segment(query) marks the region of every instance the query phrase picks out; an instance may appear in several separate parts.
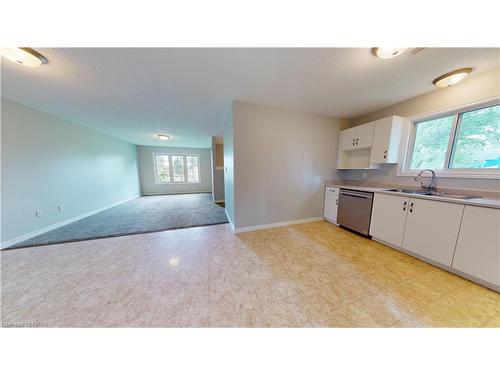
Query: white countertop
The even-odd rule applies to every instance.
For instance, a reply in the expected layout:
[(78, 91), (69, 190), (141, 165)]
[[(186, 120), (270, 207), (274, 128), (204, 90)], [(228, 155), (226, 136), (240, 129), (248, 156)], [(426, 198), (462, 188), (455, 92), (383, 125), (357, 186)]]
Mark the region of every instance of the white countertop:
[(385, 187), (376, 187), (356, 186), (351, 185), (335, 184), (327, 184), (327, 186), (337, 187), (345, 189), (350, 189), (359, 191), (376, 192), (380, 192), (389, 188)]
[(439, 196), (433, 196), (400, 192), (387, 191), (390, 187), (380, 187), (345, 185), (341, 183), (326, 183), (326, 186), (339, 187), (339, 188), (348, 189), (393, 195), (402, 196), (406, 196), (417, 199), (423, 199), (439, 201), (458, 204), (477, 206), (500, 209), (500, 199), (490, 198), (489, 197), (481, 198), (462, 199)]

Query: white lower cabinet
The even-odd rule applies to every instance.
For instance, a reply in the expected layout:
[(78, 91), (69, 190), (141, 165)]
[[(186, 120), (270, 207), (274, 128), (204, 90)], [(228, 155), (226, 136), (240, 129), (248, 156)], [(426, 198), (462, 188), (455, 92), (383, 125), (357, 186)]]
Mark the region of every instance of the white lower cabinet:
[(409, 203), (408, 212), (402, 248), (447, 266), (451, 266), (463, 211), (465, 205), (439, 202), (429, 200), (412, 198)]
[(326, 187), (325, 191), (324, 212), (324, 217), (329, 221), (333, 223), (337, 224), (338, 203), (339, 201), (339, 187)]
[(476, 281), (484, 281), (487, 286), (491, 286), (500, 291), (500, 209), (473, 206), (423, 199), (379, 193), (375, 193), (374, 197), (370, 230), (370, 234), (374, 239), (421, 256), (445, 266), (446, 269), (459, 271), (463, 274), (471, 276)]
[(500, 287), (500, 209), (486, 208), (482, 207), (466, 206), (464, 213), (459, 236), (453, 261), (452, 268), (496, 285)]
[(383, 194), (375, 194), (373, 203), (371, 223), (370, 226), (370, 235), (389, 244), (396, 245), (397, 247), (401, 247), (404, 233), (409, 202), (410, 198), (406, 197)]

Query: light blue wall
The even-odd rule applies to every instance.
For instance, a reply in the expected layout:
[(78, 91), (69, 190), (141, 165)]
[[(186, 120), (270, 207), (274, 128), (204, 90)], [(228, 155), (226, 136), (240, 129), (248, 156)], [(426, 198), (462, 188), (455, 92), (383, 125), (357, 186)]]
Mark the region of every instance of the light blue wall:
[[(136, 156), (136, 146), (116, 139), (4, 98), (1, 99), (1, 241), (4, 242), (103, 207), (139, 196), (139, 186)], [(42, 216), (36, 218), (34, 210), (42, 210)], [(58, 211), (58, 204), (63, 204), (63, 212)]]

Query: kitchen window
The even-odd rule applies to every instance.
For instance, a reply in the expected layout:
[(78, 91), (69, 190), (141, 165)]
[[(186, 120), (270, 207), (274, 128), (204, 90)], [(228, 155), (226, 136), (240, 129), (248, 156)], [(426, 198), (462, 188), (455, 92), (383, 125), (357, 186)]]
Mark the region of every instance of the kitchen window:
[(183, 183), (200, 183), (200, 169), (199, 155), (177, 154), (158, 154), (154, 154), (154, 161), (156, 180), (156, 184)]
[(410, 139), (404, 170), (400, 175), (411, 174), (423, 169), (434, 169), (440, 176), (461, 177), (487, 177), (500, 178), (500, 103), (493, 104), (471, 107), (438, 116), (414, 121), (411, 128)]

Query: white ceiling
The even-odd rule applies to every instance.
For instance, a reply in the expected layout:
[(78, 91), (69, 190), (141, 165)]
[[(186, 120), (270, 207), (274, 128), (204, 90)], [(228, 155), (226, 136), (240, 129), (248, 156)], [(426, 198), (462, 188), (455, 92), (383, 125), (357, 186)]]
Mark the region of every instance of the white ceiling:
[[(36, 68), (26, 68), (2, 59), (2, 96), (67, 119), (135, 144), (186, 147), (211, 147), (211, 135), (221, 135), (223, 121), (232, 100), (237, 100), (347, 118), (355, 117), (436, 89), (432, 84), (433, 78), (457, 68), (474, 67), (473, 75), (500, 65), (500, 49), (450, 48), (425, 49), (413, 56), (409, 53), (390, 60), (382, 60), (374, 57), (369, 48), (222, 49), (117, 48), (36, 48), (49, 59), (49, 64)], [(154, 136), (160, 133), (172, 135), (169, 141), (160, 143)]]

